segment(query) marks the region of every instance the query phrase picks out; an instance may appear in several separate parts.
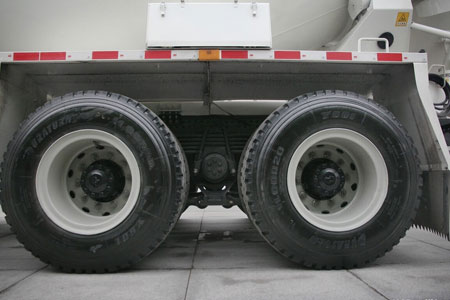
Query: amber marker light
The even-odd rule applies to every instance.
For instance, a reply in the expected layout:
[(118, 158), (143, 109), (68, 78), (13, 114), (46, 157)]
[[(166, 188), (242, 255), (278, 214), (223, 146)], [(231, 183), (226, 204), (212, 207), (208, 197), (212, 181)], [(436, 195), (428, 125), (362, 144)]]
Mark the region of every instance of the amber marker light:
[(199, 50), (199, 60), (202, 61), (207, 61), (220, 60), (220, 50), (215, 50), (208, 49), (204, 50)]

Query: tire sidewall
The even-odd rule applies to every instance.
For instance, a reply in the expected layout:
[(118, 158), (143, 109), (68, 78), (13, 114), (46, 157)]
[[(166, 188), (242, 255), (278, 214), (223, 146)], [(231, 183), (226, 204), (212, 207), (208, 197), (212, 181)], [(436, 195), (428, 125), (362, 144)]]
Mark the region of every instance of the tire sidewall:
[[(416, 165), (410, 142), (388, 114), (377, 107), (352, 99), (327, 97), (326, 99), (316, 99), (311, 102), (298, 104), (298, 99), (281, 108), (272, 115), (271, 122), (266, 123), (259, 133), (255, 160), (252, 171), (252, 182), (257, 184), (255, 196), (249, 211), (256, 209), (261, 215), (268, 230), (272, 230), (277, 238), (277, 248), (288, 249), (292, 253), (301, 249), (316, 257), (326, 255), (359, 255), (362, 249), (366, 250), (392, 246), (393, 241), (399, 239), (413, 214), (417, 197), (416, 189), (410, 188), (418, 185)], [(389, 176), (389, 185), (386, 199), (377, 214), (366, 224), (356, 229), (345, 232), (331, 232), (320, 229), (307, 222), (296, 210), (289, 196), (287, 185), (287, 172), (290, 160), (297, 147), (307, 138), (317, 132), (330, 128), (342, 128), (355, 131), (368, 138), (378, 149), (385, 160)]]
[[(66, 262), (73, 259), (74, 263), (80, 264), (79, 258), (81, 253), (87, 254), (81, 264), (92, 267), (99, 261), (116, 261), (119, 265), (122, 258), (144, 246), (150, 249), (157, 247), (172, 225), (173, 215), (179, 214), (176, 203), (172, 203), (173, 199), (180, 198), (176, 190), (177, 181), (175, 169), (177, 162), (171, 154), (170, 147), (160, 132), (148, 121), (148, 116), (140, 115), (119, 103), (95, 98), (60, 104), (41, 111), (24, 125), (14, 141), (6, 161), (9, 165), (5, 169), (11, 171), (4, 177), (5, 191), (12, 191), (8, 197), (16, 202), (7, 209), (12, 220), (22, 220), (13, 224), (18, 235), (26, 236), (28, 248), (35, 249), (54, 261)], [(90, 236), (74, 234), (60, 228), (49, 219), (42, 209), (36, 196), (35, 183), (36, 171), (41, 157), (48, 147), (60, 137), (70, 132), (87, 128), (100, 130), (113, 134), (125, 143), (133, 153), (139, 165), (141, 178), (141, 186), (137, 202), (133, 210), (122, 223), (107, 232)]]

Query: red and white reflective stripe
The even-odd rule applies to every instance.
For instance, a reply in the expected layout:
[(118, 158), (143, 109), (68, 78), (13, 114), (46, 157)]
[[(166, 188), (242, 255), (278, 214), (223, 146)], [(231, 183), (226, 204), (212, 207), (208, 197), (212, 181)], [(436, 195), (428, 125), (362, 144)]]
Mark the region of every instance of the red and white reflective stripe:
[(145, 51), (145, 59), (157, 59), (170, 60), (172, 57), (172, 51), (170, 50), (147, 50), (149, 51)]
[(118, 60), (119, 56), (119, 51), (93, 51), (92, 54), (92, 59), (95, 60)]
[(301, 58), (301, 51), (274, 51), (274, 58), (277, 60), (300, 60)]
[[(427, 62), (427, 55), (420, 53), (380, 53), (358, 52), (313, 51), (283, 50), (220, 50), (220, 60), (271, 60), (280, 61), (343, 62), (397, 63), (423, 63)], [(55, 61), (111, 61), (122, 60), (129, 61), (152, 60), (185, 60), (187, 61), (199, 59), (199, 50), (170, 50), (162, 49), (160, 50), (112, 51), (89, 51), (43, 52), (0, 52), (0, 62), (33, 62), (44, 61), (48, 62)]]
[(66, 52), (41, 52), (40, 55), (40, 60), (43, 61), (63, 60), (66, 60)]
[(245, 50), (222, 50), (221, 53), (221, 58), (225, 60), (225, 59), (229, 60), (229, 59), (233, 60), (238, 59), (249, 59), (249, 51)]
[(0, 63), (3, 62), (12, 61), (13, 57), (13, 53), (11, 52), (0, 52)]
[(399, 62), (403, 61), (403, 54), (401, 53), (377, 53), (377, 57), (378, 61), (391, 62)]
[(16, 61), (39, 61), (40, 55), (40, 53), (38, 52), (15, 52), (13, 55), (13, 60)]
[(352, 52), (327, 52), (326, 55), (327, 60), (342, 61), (351, 61), (353, 60), (353, 56)]

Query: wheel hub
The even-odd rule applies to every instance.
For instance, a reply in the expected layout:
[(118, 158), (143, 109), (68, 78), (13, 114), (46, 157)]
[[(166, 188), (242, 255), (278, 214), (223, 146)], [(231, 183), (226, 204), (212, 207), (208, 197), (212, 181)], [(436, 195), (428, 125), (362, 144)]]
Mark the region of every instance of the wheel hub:
[(99, 160), (94, 162), (83, 171), (80, 182), (83, 190), (89, 197), (98, 202), (110, 202), (117, 198), (123, 191), (125, 184), (125, 177), (122, 168), (114, 162), (110, 160)]
[(202, 167), (202, 174), (205, 179), (209, 182), (213, 183), (217, 183), (223, 181), (228, 175), (228, 169), (229, 171), (228, 163), (226, 157), (218, 153), (214, 153), (209, 155), (203, 160)]
[(305, 192), (316, 200), (327, 200), (332, 198), (341, 191), (345, 184), (345, 175), (342, 169), (334, 162), (325, 158), (320, 158), (313, 160), (307, 164), (303, 172), (301, 180), (304, 187)]

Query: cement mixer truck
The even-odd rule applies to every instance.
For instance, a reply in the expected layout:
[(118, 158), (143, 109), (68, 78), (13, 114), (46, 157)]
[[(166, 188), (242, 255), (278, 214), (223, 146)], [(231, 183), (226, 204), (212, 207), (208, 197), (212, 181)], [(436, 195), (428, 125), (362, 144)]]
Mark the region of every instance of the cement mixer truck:
[[(208, 206), (241, 207), (263, 238), (284, 257), (300, 265), (317, 269), (361, 268), (390, 251), (413, 225), (449, 238), (449, 209), (450, 159), (446, 138), (449, 132), (450, 92), (448, 83), (450, 24), (450, 4), (444, 0), (336, 0), (296, 1), (269, 2), (147, 1), (126, 2), (109, 0), (104, 14), (88, 9), (63, 9), (55, 0), (50, 13), (41, 1), (37, 7), (19, 7), (21, 1), (7, 2), (0, 10), (1, 20), (8, 20), (14, 39), (1, 30), (0, 119), (0, 145), (5, 152), (1, 167), (0, 200), (8, 223), (20, 242), (38, 258), (65, 272), (90, 273), (114, 272), (133, 266), (163, 243), (188, 205), (204, 208)], [(93, 26), (84, 14), (98, 14), (102, 26)], [(35, 16), (47, 16), (46, 22), (27, 22), (32, 8)], [(136, 18), (126, 17), (136, 4), (146, 9), (135, 9)], [(114, 18), (114, 6), (122, 18)]]

